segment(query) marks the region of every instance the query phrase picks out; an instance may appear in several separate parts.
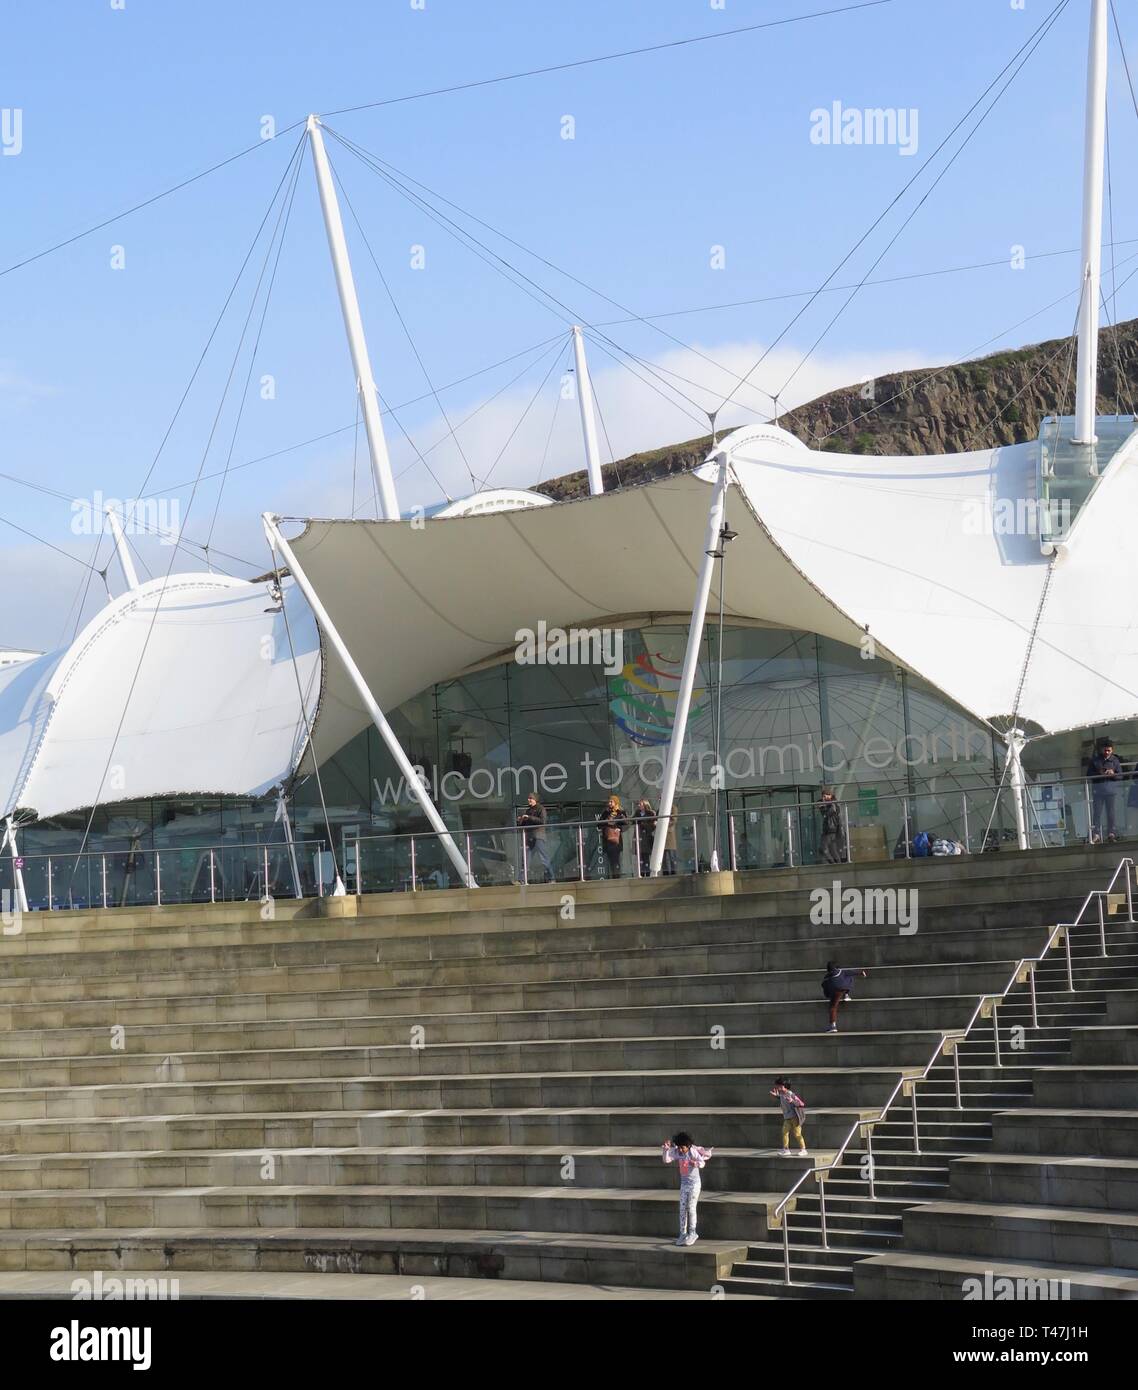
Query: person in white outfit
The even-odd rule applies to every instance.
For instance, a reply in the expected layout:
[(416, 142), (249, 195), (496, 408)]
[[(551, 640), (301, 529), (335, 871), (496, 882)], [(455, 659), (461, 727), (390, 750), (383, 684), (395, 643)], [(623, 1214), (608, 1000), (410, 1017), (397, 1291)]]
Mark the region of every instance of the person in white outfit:
[(700, 1171), (710, 1159), (715, 1150), (694, 1145), (689, 1135), (683, 1131), (664, 1141), (662, 1148), (664, 1163), (677, 1163), (681, 1179), (679, 1207), (679, 1234), (675, 1244), (690, 1246), (695, 1244), (698, 1238), (697, 1229), (697, 1210), (701, 1189)]

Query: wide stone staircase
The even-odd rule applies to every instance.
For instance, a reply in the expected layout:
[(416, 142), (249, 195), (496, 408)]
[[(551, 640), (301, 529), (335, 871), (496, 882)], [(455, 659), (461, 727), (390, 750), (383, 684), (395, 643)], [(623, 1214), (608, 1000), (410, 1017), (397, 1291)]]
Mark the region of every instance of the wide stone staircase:
[[(854, 1261), (900, 1248), (902, 1208), (951, 1196), (948, 1156), (984, 1153), (1000, 1111), (1031, 1098), (1033, 1068), (1066, 1063), (1070, 1029), (1101, 1021), (1109, 981), (1138, 986), (1133, 962), (1112, 943), (1109, 964), (1092, 960), (1081, 931), (1073, 947), (1080, 991), (1066, 995), (1060, 953), (1038, 969), (1039, 1028), (994, 1066), (991, 1034), (978, 1025), (960, 1049), (965, 1111), (956, 1112), (951, 1056), (930, 1065), (966, 1026), (982, 996), (1003, 991), (1018, 961), (1041, 952), (1050, 932), (1110, 877), (1118, 854), (1090, 849), (1033, 854), (573, 886), (442, 892), (348, 899), (346, 917), (313, 916), (314, 905), (279, 902), (270, 922), (252, 905), (27, 915), (20, 932), (0, 939), (0, 1297), (66, 1295), (83, 1272), (181, 1277), (202, 1296), (406, 1296), (410, 1287), (529, 1296), (849, 1295)], [(874, 1128), (877, 1199), (865, 1197), (856, 1146), (826, 1183), (829, 1251), (822, 1248), (812, 1179), (791, 1206), (793, 1285), (783, 1285), (781, 1200), (805, 1167), (830, 1161), (856, 1121), (874, 1119), (900, 1082), (928, 1074), (918, 1089), (919, 1154), (913, 1152), (908, 1099)], [(810, 889), (840, 876), (843, 886), (919, 888), (919, 931), (908, 936), (889, 924), (816, 925), (810, 921)], [(659, 1161), (660, 1141), (681, 1127), (717, 1151), (705, 1174), (698, 1245), (675, 1247), (676, 1173)], [(808, 1101), (809, 1160), (780, 1158), (771, 1079), (786, 1072)], [(871, 971), (830, 1036), (819, 982), (827, 958)], [(1016, 992), (999, 1011), (1002, 1035), (1027, 1007)]]

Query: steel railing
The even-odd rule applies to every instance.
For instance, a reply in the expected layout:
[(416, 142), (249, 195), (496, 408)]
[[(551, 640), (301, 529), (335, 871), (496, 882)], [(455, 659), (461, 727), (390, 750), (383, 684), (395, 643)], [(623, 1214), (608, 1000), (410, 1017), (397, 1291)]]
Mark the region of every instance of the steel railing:
[[(452, 832), (461, 845), (469, 876), (477, 880), (494, 881), (493, 873), (500, 872), (502, 882), (529, 883), (533, 854), (527, 841), (540, 828), (547, 846), (559, 837), (563, 846), (567, 836), (572, 853), (562, 861), (560, 878), (554, 869), (554, 881), (570, 882), (602, 877), (608, 871), (601, 837), (586, 851), (586, 834), (603, 830), (604, 822), (596, 818), (586, 820), (548, 821), (539, 827), (516, 824), (476, 827)], [(427, 889), (432, 875), (438, 875), (434, 886), (449, 886), (450, 872), (439, 856), (436, 868), (425, 872), (421, 844), (438, 845), (437, 837), (433, 830), (374, 836), (357, 835), (345, 842), (351, 852), (345, 855), (356, 894), (365, 891), (365, 856), (388, 858), (390, 888), (414, 892)], [(677, 833), (676, 861), (672, 870), (677, 876), (701, 872), (701, 849), (710, 847), (710, 840), (701, 846), (700, 827), (710, 819), (710, 812), (673, 812), (671, 819)], [(631, 877), (644, 877), (652, 841), (644, 838), (650, 828), (653, 838), (657, 830), (657, 816), (638, 818), (626, 811), (621, 850), (631, 845), (633, 865)], [(479, 840), (498, 839), (499, 845), (479, 844)], [(512, 845), (515, 859), (508, 857)]]
[[(73, 852), (21, 854), (5, 861), (15, 889), (21, 883), (30, 910), (41, 902), (46, 910), (99, 908), (263, 899), (277, 889), (291, 897), (299, 884), (301, 896), (322, 896), (332, 885), (315, 858), (326, 853), (326, 843), (323, 839), (234, 844)], [(186, 871), (185, 856), (194, 856), (193, 865)]]
[(1083, 916), (1097, 900), (1102, 958), (1107, 956), (1104, 910), (1120, 874), (1126, 869), (1126, 905), (1128, 922), (1134, 923), (1134, 859), (1128, 856), (1120, 861), (1106, 889), (1096, 889), (1088, 893), (1073, 922), (1054, 926), (1040, 954), (1019, 959), (1005, 988), (997, 994), (985, 994), (980, 998), (966, 1026), (960, 1030), (944, 1030), (931, 1058), (920, 1072), (902, 1075), (877, 1115), (860, 1119), (854, 1124), (831, 1161), (811, 1167), (802, 1173), (773, 1211), (772, 1220), (781, 1222), (783, 1237), (784, 1284), (791, 1285), (789, 1205), (805, 1182), (813, 1178), (818, 1182), (821, 1248), (829, 1251), (825, 1205), (825, 1176), (840, 1167), (847, 1151), (856, 1136), (866, 1138), (866, 1178), (870, 1200), (877, 1200), (872, 1142), (873, 1126), (885, 1121), (898, 1096), (910, 1096), (914, 1154), (921, 1154), (917, 1089), (949, 1047), (953, 1060), (956, 1109), (964, 1110), (958, 1051), (980, 1019), (992, 1016), (994, 1060), (997, 1067), (1003, 1067), (999, 1041), (998, 1010), (1010, 991), (1026, 977), (1029, 985), (1032, 1027), (1039, 1028), (1038, 1007), (1035, 983), (1035, 969), (1045, 959), (1059, 938), (1064, 942), (1068, 992), (1075, 993), (1070, 934), (1083, 923)]

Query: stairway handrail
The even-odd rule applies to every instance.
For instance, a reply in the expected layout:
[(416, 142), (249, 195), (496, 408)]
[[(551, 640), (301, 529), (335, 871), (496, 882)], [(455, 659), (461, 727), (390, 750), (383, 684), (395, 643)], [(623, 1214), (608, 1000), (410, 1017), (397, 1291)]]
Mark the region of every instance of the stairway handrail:
[[(873, 1127), (884, 1120), (897, 1097), (909, 1086), (915, 1108), (916, 1087), (923, 1081), (951, 1043), (954, 1050), (967, 1040), (977, 1021), (986, 1015), (985, 1006), (991, 1002), (993, 1015), (1026, 969), (1032, 977), (1036, 967), (1045, 959), (1061, 933), (1065, 942), (1069, 988), (1074, 991), (1070, 947), (1070, 933), (1082, 923), (1083, 915), (1096, 898), (1102, 903), (1110, 894), (1125, 867), (1136, 868), (1136, 860), (1126, 855), (1119, 863), (1107, 887), (1093, 890), (1088, 893), (1073, 922), (1055, 924), (1041, 952), (1033, 957), (1023, 957), (1017, 962), (1008, 983), (1000, 993), (986, 993), (980, 997), (965, 1029), (944, 1030), (932, 1056), (919, 1074), (912, 1071), (904, 1072), (877, 1115), (857, 1120), (830, 1162), (811, 1166), (798, 1177), (772, 1214), (775, 1223), (782, 1217), (784, 1256), (784, 1283), (790, 1284), (789, 1231), (785, 1210), (801, 1186), (811, 1177), (823, 1185), (825, 1178), (818, 1176), (839, 1167), (849, 1146), (864, 1128), (871, 1136)], [(1126, 882), (1129, 920), (1134, 921), (1131, 877)], [(873, 1162), (870, 1154), (869, 1185), (873, 1196)], [(823, 1209), (823, 1249), (826, 1235)], [(1100, 912), (1100, 929), (1103, 920)]]

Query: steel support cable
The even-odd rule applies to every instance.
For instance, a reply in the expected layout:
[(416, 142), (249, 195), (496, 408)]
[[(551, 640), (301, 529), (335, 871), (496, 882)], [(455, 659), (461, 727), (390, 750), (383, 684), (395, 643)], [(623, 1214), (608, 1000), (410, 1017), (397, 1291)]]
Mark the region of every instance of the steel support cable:
[(330, 111), (328, 115), (337, 115), (372, 109), (554, 73), (738, 36), (804, 22), (878, 7), (894, 0), (859, 0), (859, 2), (788, 17), (636, 48), (497, 76), (365, 103)]
[[(155, 599), (139, 656), (127, 692), (99, 783), (95, 793), (79, 847), (76, 852), (69, 887), (73, 886), (82, 856), (88, 841), (101, 794), (119, 741), (173, 571), (178, 549), (176, 545), (171, 550), (170, 561)], [(243, 261), (237, 278), (227, 296), (221, 313), (211, 332), (202, 356), (195, 367), (191, 382), (196, 378), (205, 354), (235, 293), (240, 280), (267, 223), (277, 199), (280, 195), (294, 160), (298, 158), (303, 142), (303, 136), (293, 153), (285, 172), (275, 190), (269, 205)], [(240, 341), (231, 365), (226, 383), (202, 457), (186, 510), (187, 516), (192, 509), (206, 461), (234, 372), (241, 345)], [(190, 388), (188, 386), (179, 405), (179, 412)]]
[[(562, 399), (562, 392), (558, 390), (555, 394), (553, 412), (535, 484), (540, 483), (545, 469)], [(562, 359), (563, 367), (563, 375), (568, 372), (571, 353), (571, 343), (567, 343), (565, 353)]]
[[(248, 392), (260, 345), (289, 225), (303, 158), (297, 158), (288, 194), (283, 198), (270, 242), (270, 256), (275, 241), (276, 251), (266, 287), (263, 305), (235, 418), (227, 454), (204, 548), (208, 552), (214, 533), (240, 427), (248, 397)], [(250, 313), (252, 313), (261, 289), (268, 263), (266, 258), (255, 286)]]
[(482, 492), (489, 481), (491, 475), (495, 470), (509, 447), (558, 364), (559, 357), (555, 355), (549, 367), (537, 388), (480, 484), (476, 488), (476, 492)]
[[(607, 327), (620, 326), (637, 322), (652, 322), (659, 319), (706, 313), (810, 297), (816, 290), (805, 290), (736, 301), (729, 301), (601, 322), (596, 326)], [(969, 272), (982, 269), (1007, 268), (1009, 260), (1004, 256), (999, 259), (870, 279), (861, 283), (861, 288), (885, 286), (917, 280)], [(1035, 261), (1076, 254), (1080, 251), (1078, 247), (1025, 255), (1025, 261)], [(827, 285), (822, 293), (828, 294), (845, 292), (857, 287), (853, 284)], [(1112, 238), (1111, 249), (1134, 244), (1138, 239), (1122, 239), (1115, 242)]]
[[(400, 307), (380, 266), (374, 251), (336, 168), (329, 157), (330, 168), (373, 265), (406, 339), (415, 357), (434, 403), (441, 414), (470, 478), (472, 487), (476, 485), (473, 471), (432, 378)], [(452, 500), (446, 490), (441, 488), (448, 501)]]
[[(392, 188), (470, 249), (468, 241), (479, 247), (486, 254), (480, 259), (491, 258), (489, 263), (511, 283), (518, 284), (510, 275), (518, 277), (531, 287), (549, 303), (538, 300), (547, 311), (554, 313), (568, 325), (579, 324), (586, 326), (596, 332), (600, 332), (587, 317), (579, 313), (533, 279), (444, 213), (438, 211), (380, 165), (384, 163), (358, 145), (339, 134), (330, 127), (326, 127), (329, 133), (348, 149), (380, 178)], [(702, 411), (700, 404), (660, 376), (660, 382)], [(602, 337), (616, 348), (625, 351), (606, 334), (600, 333)], [(501, 233), (495, 233), (508, 241), (512, 240)], [(507, 274), (498, 267), (505, 267), (512, 274)], [(645, 369), (655, 372), (650, 366)], [(472, 217), (472, 221), (481, 221)]]
[(809, 309), (818, 297), (890, 213), (1009, 69), (1043, 29), (1057, 18), (1070, 0), (1059, 0), (1054, 8), (968, 109), (839, 262), (807, 301), (790, 320), (747, 372), (741, 377), (732, 391), (719, 405), (720, 411), (731, 401), (735, 393), (763, 363), (778, 344)]
[[(886, 406), (911, 394), (930, 381), (970, 361), (985, 348), (1072, 297), (1079, 291), (1072, 290), (1064, 293), (1008, 328), (999, 332), (951, 362), (931, 370), (915, 382), (903, 388), (884, 400), (875, 403), (870, 408), (823, 435), (811, 434), (811, 442), (822, 443), (854, 425), (872, 417)], [(1119, 288), (1123, 288), (1138, 271), (1138, 267), (1120, 283)], [(1138, 258), (1138, 252), (1119, 262), (1120, 266)]]
[[(632, 317), (632, 321), (639, 322), (683, 349), (696, 355), (730, 376), (732, 371), (707, 353), (664, 329), (647, 317), (637, 314), (631, 309), (526, 245), (360, 145), (330, 130), (333, 135), (348, 147), (379, 176), (409, 199), (417, 199), (425, 211), (431, 206), (414, 193), (406, 185), (413, 185), (435, 199), (586, 291)], [(589, 320), (577, 314), (538, 283), (475, 238), (464, 228), (458, 230), (484, 248), (486, 253), (524, 279), (579, 323), (599, 333), (604, 325)], [(772, 400), (770, 394), (756, 384), (748, 384), (748, 388)], [(455, 228), (460, 225), (448, 220)]]
[[(544, 351), (540, 352), (517, 373), (458, 422), (457, 428), (461, 429), (472, 420), (512, 386), (544, 362), (546, 358), (558, 351), (562, 335), (558, 335), (551, 344), (547, 344)], [(422, 451), (424, 456), (433, 452), (447, 442), (449, 435), (444, 435)], [(397, 480), (415, 466), (416, 460), (409, 463), (396, 475)], [(400, 425), (401, 432), (406, 433)]]
[(1049, 30), (1045, 29), (1038, 38), (974, 125), (954, 151), (945, 164), (874, 260), (859, 284), (855, 286), (783, 384), (777, 393), (778, 397), (782, 395), (851, 304), (873, 272), (882, 262), (984, 124), (988, 117), (1034, 54)]

